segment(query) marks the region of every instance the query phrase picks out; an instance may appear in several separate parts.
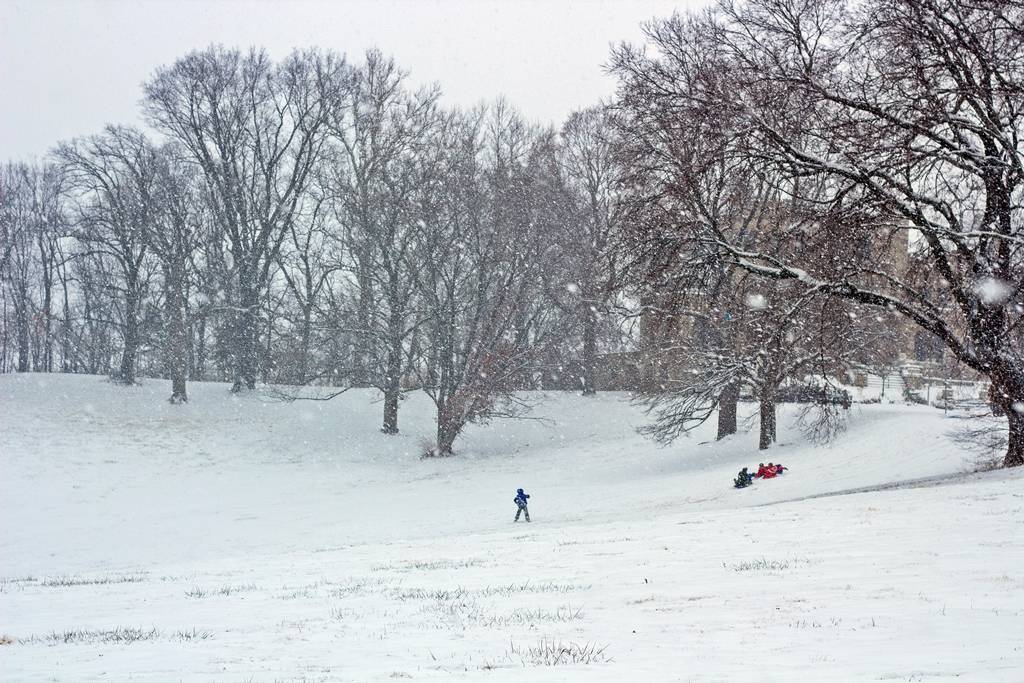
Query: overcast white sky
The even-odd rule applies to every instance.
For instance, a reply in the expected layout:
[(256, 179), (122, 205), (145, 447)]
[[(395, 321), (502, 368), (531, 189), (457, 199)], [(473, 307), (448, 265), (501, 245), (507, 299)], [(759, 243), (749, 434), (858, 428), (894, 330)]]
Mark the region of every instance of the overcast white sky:
[(25, 159), (44, 154), (59, 139), (97, 132), (108, 122), (139, 123), (140, 84), (160, 65), (170, 63), (188, 51), (217, 42), (232, 46), (264, 45), (273, 55), (283, 55), (293, 47), (320, 46), (355, 56), (373, 45), (393, 55), (416, 83), (439, 82), (449, 103), (470, 104), (504, 94), (532, 120), (554, 121), (613, 92), (613, 80), (602, 72), (612, 42), (641, 40), (640, 24), (653, 17), (703, 5), (706, 0), (551, 0), (544, 2), (521, 0), (133, 0), (0, 0), (0, 159)]

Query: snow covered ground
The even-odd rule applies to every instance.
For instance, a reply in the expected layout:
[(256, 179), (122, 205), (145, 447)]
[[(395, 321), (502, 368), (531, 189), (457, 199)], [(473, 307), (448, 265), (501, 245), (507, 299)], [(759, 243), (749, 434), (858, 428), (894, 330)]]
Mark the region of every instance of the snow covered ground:
[[(778, 447), (759, 455), (754, 432), (716, 443), (710, 427), (665, 449), (635, 434), (644, 416), (621, 395), (537, 394), (536, 419), (471, 428), (454, 459), (421, 460), (419, 440), (431, 433), (430, 404), (418, 395), (403, 403), (401, 436), (379, 434), (380, 405), (371, 393), (350, 392), (330, 402), (281, 403), (264, 396), (232, 397), (223, 384), (192, 384), (190, 405), (169, 406), (165, 381), (120, 388), (94, 376), (0, 375), (0, 636), (0, 676), (3, 680), (296, 681), (346, 680), (649, 681), (1019, 681), (1024, 680), (1024, 471), (965, 474), (973, 459), (949, 438), (962, 423), (933, 408), (890, 405), (854, 406), (848, 431), (830, 447), (805, 444), (784, 413)], [(763, 459), (786, 463), (787, 475), (738, 492), (730, 487), (735, 471)], [(531, 494), (532, 524), (512, 524), (514, 490), (521, 485)]]

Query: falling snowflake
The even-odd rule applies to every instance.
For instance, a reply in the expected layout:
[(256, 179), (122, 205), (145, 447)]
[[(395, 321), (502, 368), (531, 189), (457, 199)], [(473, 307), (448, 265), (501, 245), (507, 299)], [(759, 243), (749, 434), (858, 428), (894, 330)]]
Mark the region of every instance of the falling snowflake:
[(748, 294), (745, 298), (745, 302), (748, 308), (759, 310), (767, 308), (768, 306), (766, 298), (761, 294)]
[(976, 281), (974, 285), (974, 292), (986, 306), (1000, 306), (1006, 304), (1013, 292), (1013, 286), (1009, 283), (1003, 281), (992, 277), (985, 277)]

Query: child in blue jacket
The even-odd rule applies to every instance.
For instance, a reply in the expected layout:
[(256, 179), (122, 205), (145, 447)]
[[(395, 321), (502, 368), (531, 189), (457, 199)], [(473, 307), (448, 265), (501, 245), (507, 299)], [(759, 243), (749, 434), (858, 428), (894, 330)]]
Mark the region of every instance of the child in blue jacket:
[(519, 506), (513, 522), (518, 522), (521, 514), (525, 513), (525, 521), (530, 522), (527, 499), (531, 497), (527, 494), (526, 494), (522, 488), (517, 489), (517, 494), (513, 501)]

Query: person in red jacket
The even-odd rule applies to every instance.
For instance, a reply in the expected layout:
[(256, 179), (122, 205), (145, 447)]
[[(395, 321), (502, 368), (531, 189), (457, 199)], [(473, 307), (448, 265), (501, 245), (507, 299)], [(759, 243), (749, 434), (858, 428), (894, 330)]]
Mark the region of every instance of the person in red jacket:
[(759, 463), (758, 469), (755, 475), (755, 478), (762, 478), (765, 476), (766, 468), (764, 463)]
[(773, 463), (769, 463), (764, 472), (763, 477), (764, 479), (773, 478), (778, 474), (778, 469)]

